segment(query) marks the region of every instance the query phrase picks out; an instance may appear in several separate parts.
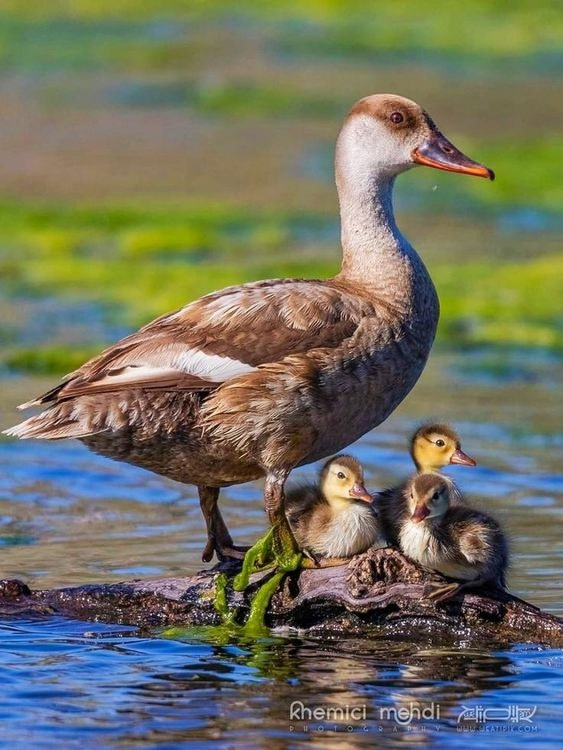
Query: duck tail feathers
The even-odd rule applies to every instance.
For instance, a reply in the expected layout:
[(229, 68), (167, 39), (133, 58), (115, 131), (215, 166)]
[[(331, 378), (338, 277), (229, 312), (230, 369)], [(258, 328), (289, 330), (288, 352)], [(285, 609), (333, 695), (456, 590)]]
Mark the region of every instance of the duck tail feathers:
[(5, 435), (22, 439), (29, 439), (33, 438), (51, 440), (70, 438), (81, 438), (102, 431), (84, 423), (71, 409), (61, 407), (68, 406), (63, 404), (31, 417), (20, 423), (3, 431)]

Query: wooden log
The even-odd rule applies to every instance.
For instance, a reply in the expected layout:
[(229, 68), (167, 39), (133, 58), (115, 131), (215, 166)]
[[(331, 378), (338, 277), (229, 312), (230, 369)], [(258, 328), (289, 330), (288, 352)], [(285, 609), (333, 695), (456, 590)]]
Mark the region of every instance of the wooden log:
[[(336, 567), (302, 570), (287, 576), (271, 601), (266, 618), (267, 626), (301, 629), (311, 634), (340, 635), (347, 634), (405, 638), (436, 642), (464, 638), (492, 643), (531, 642), (563, 647), (563, 621), (500, 589), (482, 588), (477, 591), (460, 593), (451, 601), (436, 603), (424, 597), (428, 583), (444, 580), (412, 563), (394, 548), (369, 551), (352, 559), (349, 564)], [(217, 576), (220, 572), (235, 573), (238, 567), (226, 565), (192, 576), (32, 591), (22, 581), (12, 580), (0, 581), (0, 615), (60, 614), (79, 619), (136, 625), (142, 627), (220, 625), (222, 620), (214, 605)], [(254, 574), (247, 591), (239, 593), (227, 587), (228, 608), (239, 624), (245, 621), (253, 594), (271, 573)]]

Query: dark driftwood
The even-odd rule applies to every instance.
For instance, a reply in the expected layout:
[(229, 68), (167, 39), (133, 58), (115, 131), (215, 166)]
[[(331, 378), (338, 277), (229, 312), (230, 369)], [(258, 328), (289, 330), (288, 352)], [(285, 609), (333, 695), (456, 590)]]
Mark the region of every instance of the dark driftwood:
[[(303, 570), (287, 577), (273, 598), (267, 616), (267, 625), (274, 627), (284, 626), (305, 629), (311, 634), (357, 634), (377, 633), (381, 636), (433, 640), (467, 639), (500, 642), (523, 641), (563, 646), (563, 621), (501, 590), (490, 588), (460, 594), (450, 601), (436, 604), (424, 597), (426, 583), (440, 579), (408, 561), (396, 549), (369, 550), (341, 567)], [(143, 627), (171, 625), (220, 625), (221, 619), (214, 607), (215, 584), (218, 568), (189, 577), (83, 586), (45, 591), (31, 591), (22, 581), (0, 581), (0, 614), (62, 614), (79, 619), (137, 625)], [(251, 597), (267, 574), (256, 574), (247, 592), (238, 594), (228, 587), (229, 610), (236, 612), (238, 621), (244, 623)]]

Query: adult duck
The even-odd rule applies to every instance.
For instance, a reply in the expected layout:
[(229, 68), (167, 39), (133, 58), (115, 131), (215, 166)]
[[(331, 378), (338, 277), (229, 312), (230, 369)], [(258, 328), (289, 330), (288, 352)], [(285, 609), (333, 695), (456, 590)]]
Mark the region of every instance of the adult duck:
[(179, 481), (197, 485), (208, 532), (204, 560), (238, 554), (217, 506), (219, 488), (265, 476), (265, 504), (273, 530), (275, 557), (281, 567), (296, 565), (296, 546), (284, 513), (284, 485), (292, 468), (337, 452), (383, 421), (411, 390), (424, 368), (435, 334), (439, 310), (437, 295), (423, 262), (397, 227), (392, 210), (392, 191), (396, 176), (418, 164), (493, 179), (492, 171), (466, 157), (442, 135), (427, 113), (413, 101), (394, 95), (373, 95), (359, 101), (350, 112), (339, 135), (336, 152), (336, 178), (341, 212), (343, 259), (341, 272), (329, 280), (278, 279), (234, 286), (206, 296), (156, 320), (102, 352), (42, 396), (21, 406), (43, 406), (48, 408), (6, 432), (21, 438), (78, 438), (97, 453), (131, 463)]

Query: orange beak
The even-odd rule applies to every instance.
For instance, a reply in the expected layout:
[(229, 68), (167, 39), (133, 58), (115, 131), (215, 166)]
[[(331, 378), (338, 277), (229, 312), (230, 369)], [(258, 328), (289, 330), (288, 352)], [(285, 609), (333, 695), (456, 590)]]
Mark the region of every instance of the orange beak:
[(411, 521), (418, 523), (424, 521), (430, 513), (430, 511), (427, 505), (421, 504), (422, 505), (417, 505), (411, 517)]
[(447, 139), (438, 131), (434, 129), (425, 144), (415, 149), (412, 153), (412, 158), (415, 163), (443, 170), (477, 176), (494, 180), (495, 174), (491, 169), (469, 158), (462, 153)]
[(450, 464), (458, 464), (473, 467), (477, 465), (475, 460), (464, 453), (461, 449), (457, 449), (452, 455), (450, 459)]
[(351, 497), (362, 500), (370, 504), (373, 500), (373, 497), (361, 483), (357, 483), (350, 489), (349, 493)]

